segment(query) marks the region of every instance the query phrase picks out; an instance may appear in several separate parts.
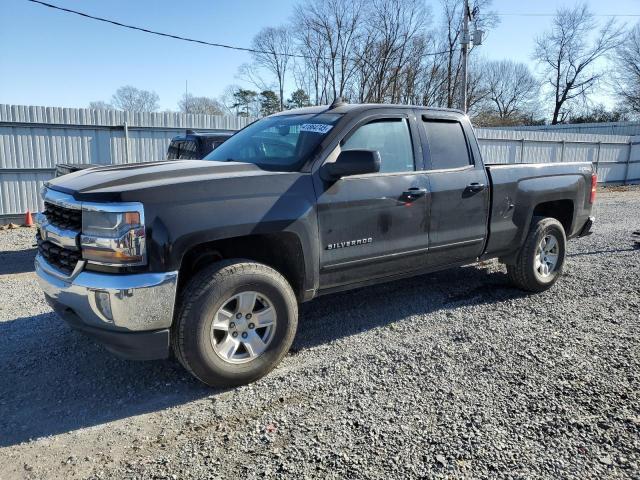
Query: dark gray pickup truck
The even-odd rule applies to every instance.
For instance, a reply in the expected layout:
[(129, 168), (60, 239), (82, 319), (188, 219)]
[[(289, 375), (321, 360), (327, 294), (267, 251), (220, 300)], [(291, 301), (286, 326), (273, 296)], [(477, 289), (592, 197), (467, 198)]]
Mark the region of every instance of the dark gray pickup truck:
[(203, 159), (107, 167), (73, 173), (50, 181), (42, 191), (46, 210), (39, 215), (37, 273), (48, 302), (68, 323), (105, 344), (112, 352), (134, 359), (165, 359), (172, 351), (190, 372), (208, 385), (236, 385), (256, 380), (274, 368), (289, 349), (297, 328), (298, 304), (325, 294), (498, 257), (516, 286), (535, 293), (551, 287), (562, 272), (567, 239), (590, 233), (596, 180), (591, 163), (484, 165), (469, 119), (460, 112), (407, 106), (336, 104), (277, 113), (247, 126)]

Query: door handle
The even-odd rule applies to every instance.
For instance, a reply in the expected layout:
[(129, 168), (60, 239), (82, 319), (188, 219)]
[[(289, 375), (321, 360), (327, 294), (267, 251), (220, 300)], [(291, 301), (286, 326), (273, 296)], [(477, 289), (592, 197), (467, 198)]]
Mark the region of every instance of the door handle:
[(473, 182), (475, 183), (471, 183), (465, 188), (469, 191), (474, 192), (480, 192), (486, 189), (486, 185), (481, 183)]
[(413, 187), (403, 192), (402, 197), (407, 200), (412, 201), (418, 198), (425, 196), (428, 192), (429, 191), (425, 188)]

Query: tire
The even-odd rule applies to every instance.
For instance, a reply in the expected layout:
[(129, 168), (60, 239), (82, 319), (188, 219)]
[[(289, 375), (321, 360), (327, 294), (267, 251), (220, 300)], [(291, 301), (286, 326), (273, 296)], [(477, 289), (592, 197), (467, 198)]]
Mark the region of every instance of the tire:
[[(542, 292), (553, 286), (561, 274), (564, 264), (566, 248), (566, 235), (562, 224), (554, 218), (544, 217), (534, 217), (524, 244), (518, 253), (515, 263), (507, 266), (508, 277), (515, 286), (523, 290), (531, 292)], [(544, 239), (554, 238), (557, 243), (557, 248), (552, 248), (549, 252), (556, 252), (557, 258), (552, 270), (547, 267), (549, 272), (545, 274), (544, 262), (539, 262), (540, 258), (545, 258), (549, 261), (554, 258), (552, 253), (542, 253), (542, 257), (539, 257), (541, 246), (543, 251), (554, 243), (550, 241), (543, 243)]]
[[(231, 260), (216, 263), (200, 271), (187, 285), (182, 292), (179, 311), (171, 333), (172, 348), (179, 362), (193, 375), (207, 385), (217, 387), (237, 386), (252, 382), (266, 375), (279, 363), (289, 350), (297, 329), (298, 311), (297, 300), (291, 287), (284, 277), (275, 270), (265, 265), (243, 260)], [(250, 314), (242, 315), (241, 311), (253, 312), (253, 318), (266, 324), (271, 319), (271, 326), (261, 327), (250, 322)], [(256, 296), (253, 310), (242, 307), (241, 301)], [(264, 347), (263, 351), (256, 355), (253, 345), (258, 345), (257, 351)], [(269, 306), (275, 313), (269, 312)]]

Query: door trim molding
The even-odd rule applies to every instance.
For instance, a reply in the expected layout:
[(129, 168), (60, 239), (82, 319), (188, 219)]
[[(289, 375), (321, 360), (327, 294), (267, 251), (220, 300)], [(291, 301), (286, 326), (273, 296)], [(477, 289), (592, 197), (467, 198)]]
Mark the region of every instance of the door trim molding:
[(432, 246), (429, 247), (430, 250), (436, 250), (448, 248), (453, 248), (463, 246), (470, 245), (483, 242), (486, 239), (482, 238), (475, 238), (477, 239), (472, 239), (459, 242), (455, 242), (444, 244)]
[(453, 248), (481, 243), (485, 240), (483, 237), (459, 242), (455, 242), (418, 249), (392, 253), (388, 254), (368, 257), (347, 261), (328, 264), (322, 267), (321, 271), (330, 270), (350, 265), (365, 263), (369, 262), (390, 260), (410, 255), (416, 255), (422, 253), (426, 253), (433, 250), (439, 250), (449, 248)]
[(362, 258), (360, 259), (350, 260), (342, 262), (328, 264), (322, 267), (321, 271), (334, 269), (346, 266), (351, 265), (370, 262), (382, 260), (389, 260), (399, 258), (405, 256), (412, 255), (416, 255), (421, 253), (425, 253), (429, 251), (429, 247), (419, 249), (404, 251), (381, 255)]

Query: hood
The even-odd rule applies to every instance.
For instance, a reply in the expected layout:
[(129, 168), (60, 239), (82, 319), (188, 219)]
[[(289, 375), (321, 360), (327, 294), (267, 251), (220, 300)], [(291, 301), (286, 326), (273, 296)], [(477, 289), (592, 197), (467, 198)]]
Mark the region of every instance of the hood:
[(149, 163), (97, 167), (82, 170), (50, 180), (46, 186), (56, 190), (71, 194), (79, 200), (100, 199), (105, 200), (120, 196), (125, 193), (192, 182), (197, 182), (222, 178), (243, 177), (274, 173), (263, 171), (254, 164), (234, 162), (222, 162), (198, 160), (175, 160)]

